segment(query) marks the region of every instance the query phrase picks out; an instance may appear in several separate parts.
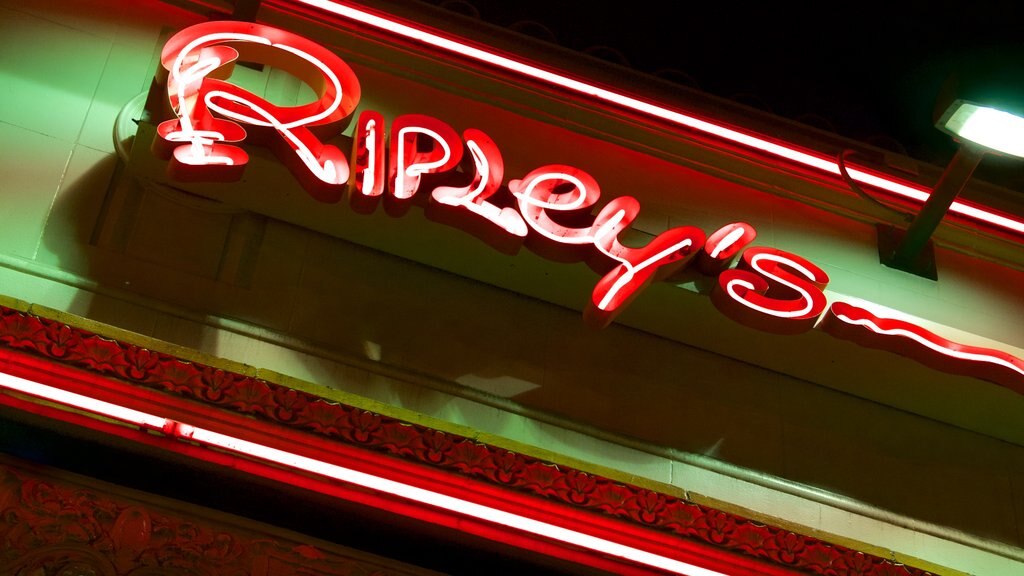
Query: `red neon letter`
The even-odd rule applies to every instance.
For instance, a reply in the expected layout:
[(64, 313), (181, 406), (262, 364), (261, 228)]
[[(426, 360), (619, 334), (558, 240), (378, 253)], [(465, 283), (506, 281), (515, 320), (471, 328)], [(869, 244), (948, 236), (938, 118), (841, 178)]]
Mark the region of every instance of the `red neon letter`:
[(484, 133), (475, 129), (467, 129), (464, 133), (466, 148), (470, 151), (475, 167), (475, 175), (473, 180), (468, 186), (462, 187), (440, 186), (432, 192), (432, 199), (443, 205), (463, 208), (488, 220), (513, 235), (524, 238), (527, 233), (526, 224), (518, 212), (512, 208), (500, 208), (486, 200), (500, 188), (504, 173), (503, 160), (495, 143)]
[(462, 157), (462, 144), (456, 133), (448, 124), (429, 116), (412, 114), (400, 116), (393, 121), (390, 144), (389, 178), (391, 191), (394, 197), (402, 200), (412, 198), (419, 189), (422, 174), (444, 172), (457, 166)]
[(616, 198), (601, 210), (592, 227), (595, 247), (602, 253), (620, 264), (600, 279), (593, 292), (590, 303), (584, 314), (585, 320), (593, 326), (602, 327), (606, 325), (650, 282), (656, 277), (664, 277), (678, 270), (689, 262), (702, 246), (705, 238), (703, 231), (694, 227), (677, 227), (661, 233), (646, 246), (638, 249), (626, 247), (619, 242), (618, 237), (637, 216), (640, 206), (635, 198), (625, 196)]
[(385, 125), (383, 117), (378, 111), (363, 111), (359, 117), (354, 132), (352, 159), (353, 172), (352, 183), (353, 193), (369, 197), (380, 197), (383, 193), (385, 182), (385, 168), (384, 164), (385, 154)]
[(912, 323), (896, 319), (879, 317), (864, 309), (844, 302), (835, 302), (830, 307), (822, 323), (822, 328), (833, 336), (853, 341), (863, 346), (888, 350), (908, 357), (938, 370), (985, 379), (1020, 393), (1024, 394), (1024, 360), (1001, 351), (956, 343), (948, 340)]
[(520, 209), (530, 227), (548, 239), (560, 244), (581, 245), (593, 244), (599, 252), (619, 263), (597, 283), (585, 314), (586, 322), (599, 327), (607, 325), (641, 289), (658, 275), (667, 275), (685, 265), (703, 244), (705, 234), (695, 227), (680, 227), (662, 233), (643, 248), (636, 249), (623, 246), (618, 239), (619, 234), (629, 226), (639, 211), (639, 203), (632, 197), (617, 197), (603, 208), (591, 225), (585, 228), (569, 227), (554, 220), (548, 212), (575, 216), (586, 215), (600, 197), (600, 190), (595, 180), (587, 173), (569, 166), (551, 165), (534, 170), (522, 179), (510, 181), (509, 188), (518, 200)]
[[(159, 124), (158, 135), (173, 146), (171, 175), (197, 178), (238, 177), (249, 158), (239, 147), (219, 142), (236, 142), (244, 139), (247, 133), (238, 123), (278, 132), (285, 146), (285, 160), (315, 198), (329, 203), (339, 200), (349, 176), (347, 159), (337, 147), (324, 144), (310, 129), (338, 134), (346, 118), (354, 111), (359, 99), (359, 84), (353, 72), (337, 55), (306, 39), (286, 31), (253, 23), (219, 21), (200, 24), (185, 29), (172, 37), (164, 47), (161, 58), (163, 67), (168, 73), (167, 88), (171, 106), (178, 118)], [(266, 47), (271, 47), (275, 56), (283, 57), (288, 70), (311, 86), (321, 86), (318, 100), (306, 105), (290, 107), (277, 106), (231, 83), (211, 77), (214, 72), (238, 58), (240, 51), (253, 50), (256, 59), (267, 55)]]
[(756, 238), (756, 231), (751, 225), (744, 223), (732, 223), (721, 228), (708, 237), (698, 257), (698, 268), (704, 274), (710, 276), (716, 276), (729, 267), (736, 256)]
[(548, 165), (532, 171), (521, 180), (513, 180), (509, 182), (509, 189), (518, 200), (519, 208), (528, 226), (547, 238), (562, 244), (593, 244), (592, 225), (585, 228), (574, 228), (565, 226), (554, 221), (546, 212), (550, 211), (585, 215), (600, 197), (600, 190), (594, 178), (582, 170), (562, 165)]
[(712, 301), (719, 310), (734, 320), (757, 329), (783, 334), (795, 334), (811, 329), (828, 303), (822, 291), (829, 281), (827, 274), (811, 262), (785, 251), (764, 247), (745, 249), (738, 267), (721, 273), (712, 295)]

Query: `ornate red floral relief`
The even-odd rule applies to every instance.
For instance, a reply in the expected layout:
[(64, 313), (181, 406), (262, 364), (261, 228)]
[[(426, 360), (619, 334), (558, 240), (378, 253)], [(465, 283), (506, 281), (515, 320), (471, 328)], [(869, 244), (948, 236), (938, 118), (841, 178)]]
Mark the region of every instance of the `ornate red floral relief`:
[(434, 574), (356, 553), (349, 555), (340, 550), (327, 550), (210, 519), (187, 515), (123, 495), (79, 484), (72, 480), (52, 477), (11, 461), (0, 461), (0, 572), (6, 576), (73, 575), (113, 576), (127, 575), (168, 576), (215, 574), (222, 576), (278, 576), (300, 574), (311, 576), (412, 576)]
[(187, 361), (14, 310), (0, 307), (0, 346), (44, 357), (53, 361), (141, 385), (381, 453), (441, 469), (487, 483), (622, 520), (810, 574), (881, 576), (909, 575), (928, 576), (928, 572), (687, 501), (680, 498), (632, 486), (455, 435), (401, 421), (262, 380)]

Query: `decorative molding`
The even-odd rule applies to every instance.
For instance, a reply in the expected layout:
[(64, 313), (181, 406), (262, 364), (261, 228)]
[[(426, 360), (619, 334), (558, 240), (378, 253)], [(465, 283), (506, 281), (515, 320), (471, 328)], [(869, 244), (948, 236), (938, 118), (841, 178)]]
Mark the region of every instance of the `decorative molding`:
[(363, 409), (327, 401), (315, 395), (248, 376), (176, 358), (171, 355), (114, 340), (52, 320), (0, 306), (0, 346), (30, 354), (107, 377), (115, 378), (269, 422), (314, 434), (322, 438), (453, 473), (474, 480), (670, 534), (691, 541), (810, 574), (829, 576), (930, 576), (930, 572), (711, 508), (669, 495), (633, 486), (416, 424), (411, 424)]
[(49, 474), (5, 459), (0, 462), (0, 572), (5, 576), (121, 576), (168, 576), (214, 574), (225, 576), (281, 576), (301, 573), (310, 576), (429, 576), (433, 573), (353, 551), (323, 548), (229, 523), (201, 517), (133, 498), (110, 489), (81, 484), (69, 478)]

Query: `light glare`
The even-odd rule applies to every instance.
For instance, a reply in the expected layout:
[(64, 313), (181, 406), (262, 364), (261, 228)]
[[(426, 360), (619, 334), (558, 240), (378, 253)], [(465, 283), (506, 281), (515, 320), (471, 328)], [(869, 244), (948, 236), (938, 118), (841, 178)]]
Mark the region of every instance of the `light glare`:
[(1024, 118), (996, 109), (962, 102), (945, 123), (945, 129), (964, 139), (999, 152), (1019, 157), (1024, 157)]

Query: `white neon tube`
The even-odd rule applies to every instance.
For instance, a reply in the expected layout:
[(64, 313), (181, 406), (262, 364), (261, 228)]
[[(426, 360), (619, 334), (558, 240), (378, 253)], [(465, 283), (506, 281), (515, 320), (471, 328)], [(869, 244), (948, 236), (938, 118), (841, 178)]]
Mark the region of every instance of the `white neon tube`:
[(107, 402), (103, 401), (0, 372), (0, 387), (48, 400), (103, 416), (146, 427), (159, 430), (163, 429), (167, 423), (167, 419), (145, 413)]

